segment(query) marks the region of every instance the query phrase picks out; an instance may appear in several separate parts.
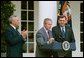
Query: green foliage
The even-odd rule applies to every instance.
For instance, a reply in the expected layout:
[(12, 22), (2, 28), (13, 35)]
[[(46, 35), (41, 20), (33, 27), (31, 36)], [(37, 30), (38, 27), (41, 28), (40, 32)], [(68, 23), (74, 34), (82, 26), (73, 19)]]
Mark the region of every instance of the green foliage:
[(13, 5), (11, 1), (1, 1), (1, 52), (5, 52), (6, 50), (6, 44), (4, 40), (5, 38), (4, 33), (7, 28), (9, 24), (8, 19), (11, 15), (13, 15), (14, 10), (15, 12), (14, 6), (15, 8), (14, 3)]

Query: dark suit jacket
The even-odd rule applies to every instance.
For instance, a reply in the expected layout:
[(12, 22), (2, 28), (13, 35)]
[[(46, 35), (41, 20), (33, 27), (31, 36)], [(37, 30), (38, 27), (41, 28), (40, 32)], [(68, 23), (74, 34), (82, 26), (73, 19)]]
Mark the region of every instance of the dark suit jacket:
[[(46, 57), (47, 55), (49, 56), (51, 55), (48, 55), (50, 53), (48, 51), (50, 50), (42, 49), (43, 45), (45, 49), (46, 48), (48, 47), (46, 47), (48, 44), (47, 45), (48, 37), (44, 28), (42, 28), (37, 32), (36, 37), (36, 44), (37, 42), (36, 51), (36, 57)], [(50, 31), (51, 32), (50, 35), (52, 38), (52, 32)]]
[(54, 37), (56, 41), (60, 42), (67, 41), (71, 42), (75, 42), (74, 36), (72, 28), (71, 28), (67, 26), (65, 26), (65, 31), (66, 31), (64, 40), (62, 37), (60, 26), (56, 26), (52, 28), (52, 32), (53, 36)]
[[(71, 42), (75, 42), (74, 36), (72, 28), (68, 27), (70, 26), (65, 26), (65, 32), (66, 30), (65, 37), (64, 39), (62, 36), (60, 26), (56, 26), (52, 28), (52, 32), (53, 36), (57, 42), (61, 42), (61, 43), (65, 41), (67, 41), (71, 43)], [(69, 55), (72, 55), (71, 51), (65, 51), (63, 50), (58, 52), (60, 56), (62, 54), (69, 57), (72, 57)], [(65, 54), (66, 54), (67, 55), (65, 55)]]
[(6, 31), (5, 35), (6, 34), (7, 49), (7, 57), (22, 57), (22, 45), (24, 42), (22, 36), (21, 37), (20, 33), (18, 33), (11, 25)]

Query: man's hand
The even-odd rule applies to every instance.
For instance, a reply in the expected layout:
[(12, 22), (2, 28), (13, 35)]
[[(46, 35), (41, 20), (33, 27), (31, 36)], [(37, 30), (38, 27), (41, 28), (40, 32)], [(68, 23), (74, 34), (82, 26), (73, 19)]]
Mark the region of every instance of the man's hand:
[(49, 44), (53, 43), (54, 42), (54, 38), (50, 38), (47, 42)]
[(22, 38), (26, 38), (28, 33), (28, 30), (23, 30), (21, 33), (21, 35), (24, 37)]

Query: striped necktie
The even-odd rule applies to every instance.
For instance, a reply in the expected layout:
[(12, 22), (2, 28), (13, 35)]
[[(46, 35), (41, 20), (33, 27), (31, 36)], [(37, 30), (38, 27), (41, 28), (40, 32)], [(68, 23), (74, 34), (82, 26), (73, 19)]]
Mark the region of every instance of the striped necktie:
[(62, 27), (61, 34), (62, 32), (62, 37), (65, 38), (65, 34), (64, 27)]

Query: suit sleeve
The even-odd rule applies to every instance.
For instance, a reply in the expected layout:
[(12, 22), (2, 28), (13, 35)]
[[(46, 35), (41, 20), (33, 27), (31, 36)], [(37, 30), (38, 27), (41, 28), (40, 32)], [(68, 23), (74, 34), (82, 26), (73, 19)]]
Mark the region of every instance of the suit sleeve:
[(55, 31), (53, 27), (52, 30), (52, 34), (55, 39), (56, 35), (55, 37)]
[[(60, 41), (58, 39), (60, 38), (58, 37), (59, 35), (56, 30), (56, 27), (53, 27), (52, 30), (52, 34), (56, 41)], [(57, 33), (57, 34), (56, 35), (56, 33)]]
[(52, 30), (52, 34), (55, 39), (55, 41), (62, 42), (63, 41), (62, 37), (59, 32), (59, 29), (55, 27), (53, 27)]
[(42, 34), (43, 33), (37, 32), (36, 37), (36, 41), (39, 46), (44, 46), (44, 45), (48, 43), (46, 42), (45, 42), (43, 37)]
[(15, 33), (13, 31), (7, 30), (6, 35), (6, 41), (7, 41), (9, 45), (15, 45), (19, 43), (23, 43), (25, 41), (22, 40), (22, 36), (19, 36)]
[(71, 42), (75, 42), (74, 34), (72, 28), (71, 31)]

